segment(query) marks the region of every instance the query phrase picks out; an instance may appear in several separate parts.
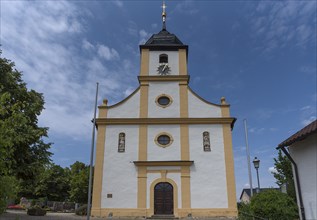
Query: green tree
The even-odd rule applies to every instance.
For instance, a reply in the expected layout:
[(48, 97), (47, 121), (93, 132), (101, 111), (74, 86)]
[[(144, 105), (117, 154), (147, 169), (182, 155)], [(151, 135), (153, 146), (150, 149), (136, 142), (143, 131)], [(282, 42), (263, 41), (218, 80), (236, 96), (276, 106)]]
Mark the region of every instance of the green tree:
[(68, 192), (70, 189), (69, 180), (70, 172), (69, 168), (62, 168), (61, 166), (53, 164), (48, 165), (39, 176), (39, 179), (36, 185), (35, 192), (36, 196), (39, 197), (46, 197), (48, 200), (53, 201), (67, 201), (69, 197), (69, 193)]
[(14, 176), (1, 175), (3, 176), (0, 175), (0, 214), (4, 212), (7, 204), (7, 200), (10, 199), (15, 198), (16, 195), (18, 191), (18, 183)]
[(298, 213), (297, 206), (293, 199), (288, 195), (277, 190), (267, 190), (255, 195), (251, 199), (250, 208), (253, 215), (264, 218), (268, 218), (271, 220), (287, 220), (294, 219), (298, 218)]
[(296, 194), (294, 182), (292, 167), (291, 162), (287, 157), (287, 156), (282, 154), (281, 150), (279, 150), (277, 158), (274, 158), (274, 162), (275, 168), (277, 172), (273, 174), (276, 180), (276, 184), (281, 187), (281, 186), (285, 185), (287, 190), (287, 194), (291, 197), (292, 197), (295, 202), (296, 200)]
[(33, 196), (36, 177), (41, 169), (50, 162), (50, 156), (52, 155), (49, 150), (51, 144), (43, 142), (43, 138), (47, 136), (48, 128), (38, 126), (38, 117), (43, 109), (44, 105), (43, 95), (33, 90), (28, 90), (25, 83), (22, 79), (22, 74), (14, 68), (14, 63), (4, 58), (0, 58), (0, 176), (15, 176), (20, 184), (20, 196)]
[(87, 203), (88, 197), (89, 174), (89, 172), (90, 166), (86, 166), (84, 163), (76, 161), (73, 165), (69, 166), (71, 167), (70, 188), (70, 200), (79, 203)]

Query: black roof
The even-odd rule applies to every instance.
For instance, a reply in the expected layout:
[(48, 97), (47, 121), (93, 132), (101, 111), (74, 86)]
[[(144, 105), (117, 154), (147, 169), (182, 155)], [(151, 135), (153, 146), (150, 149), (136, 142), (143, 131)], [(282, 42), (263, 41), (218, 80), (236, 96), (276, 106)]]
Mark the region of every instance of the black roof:
[(174, 34), (171, 33), (164, 28), (158, 33), (152, 35), (145, 44), (141, 45), (140, 44), (140, 49), (145, 48), (147, 48), (155, 50), (176, 50), (182, 48), (188, 50), (188, 46), (183, 44), (179, 38)]
[(175, 34), (172, 34), (165, 29), (162, 29), (159, 33), (155, 34), (153, 34), (150, 38), (144, 45), (184, 45)]

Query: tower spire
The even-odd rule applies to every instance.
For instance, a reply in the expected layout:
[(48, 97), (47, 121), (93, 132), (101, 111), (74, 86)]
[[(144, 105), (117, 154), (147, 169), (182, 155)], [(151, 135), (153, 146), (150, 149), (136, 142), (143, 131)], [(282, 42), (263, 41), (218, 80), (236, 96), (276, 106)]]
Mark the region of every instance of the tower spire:
[(162, 9), (163, 9), (162, 13), (162, 17), (163, 25), (162, 30), (166, 30), (166, 13), (165, 9), (166, 9), (165, 1), (163, 1)]

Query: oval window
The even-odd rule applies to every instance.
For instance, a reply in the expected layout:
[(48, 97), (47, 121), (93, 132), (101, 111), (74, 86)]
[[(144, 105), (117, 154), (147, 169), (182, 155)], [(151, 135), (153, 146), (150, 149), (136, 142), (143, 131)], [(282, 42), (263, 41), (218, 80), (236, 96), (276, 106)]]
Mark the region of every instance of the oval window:
[(172, 144), (173, 140), (172, 136), (170, 134), (163, 132), (161, 133), (156, 136), (154, 140), (157, 145), (164, 148), (170, 146)]
[(170, 98), (169, 98), (166, 96), (162, 96), (157, 99), (159, 100), (157, 100), (160, 105), (165, 106), (169, 105), (170, 103)]
[(164, 146), (169, 144), (171, 141), (170, 137), (167, 135), (161, 135), (157, 138), (157, 142), (162, 145), (164, 145)]

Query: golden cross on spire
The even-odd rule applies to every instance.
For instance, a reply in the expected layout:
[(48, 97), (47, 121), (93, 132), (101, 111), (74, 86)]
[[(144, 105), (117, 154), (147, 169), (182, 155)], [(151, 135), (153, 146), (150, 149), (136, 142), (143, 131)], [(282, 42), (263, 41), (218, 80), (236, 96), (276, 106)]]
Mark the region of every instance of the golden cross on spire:
[(165, 9), (166, 9), (165, 1), (163, 1), (163, 5), (161, 6), (163, 10), (162, 13), (163, 27), (163, 28), (161, 29), (166, 30), (166, 23), (165, 25), (166, 19), (166, 13)]

